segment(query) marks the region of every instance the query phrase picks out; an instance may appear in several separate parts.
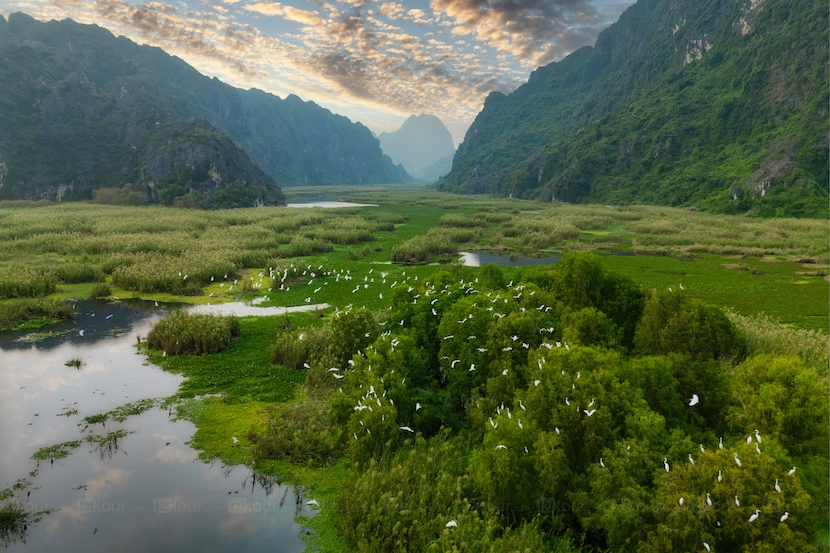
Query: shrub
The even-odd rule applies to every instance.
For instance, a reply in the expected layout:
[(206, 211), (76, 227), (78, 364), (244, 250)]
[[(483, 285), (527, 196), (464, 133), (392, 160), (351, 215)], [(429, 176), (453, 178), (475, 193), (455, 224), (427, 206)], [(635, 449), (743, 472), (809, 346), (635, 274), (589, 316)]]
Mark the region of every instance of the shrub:
[(333, 356), (343, 365), (359, 350), (364, 350), (374, 340), (376, 324), (375, 320), (371, 313), (365, 309), (357, 309), (338, 313), (331, 321), (331, 337), (330, 342)]
[(97, 284), (92, 287), (90, 294), (90, 299), (100, 299), (108, 297), (113, 294), (112, 293), (110, 286), (106, 284)]
[(327, 354), (330, 346), (331, 332), (327, 327), (321, 328), (312, 328), (302, 331), (280, 331), (271, 352), (270, 358), (271, 364), (284, 366), (290, 369), (297, 370), (304, 368), (304, 363), (310, 365), (319, 363)]
[(253, 455), (259, 459), (286, 459), (294, 463), (311, 463), (319, 465), (328, 464), (340, 453), (342, 446), (335, 434), (330, 429), (328, 402), (320, 399), (310, 399), (303, 401), (280, 406), (270, 416), (267, 428), (262, 434), (253, 436), (254, 448)]
[(745, 340), (721, 310), (713, 306), (708, 306), (699, 300), (687, 298), (684, 293), (664, 291), (660, 293), (655, 291), (647, 301), (641, 320), (634, 337), (634, 345), (639, 354), (646, 355), (662, 355), (670, 353), (682, 353), (699, 360), (738, 357), (743, 357), (746, 350)]
[(191, 314), (184, 311), (180, 311), (158, 321), (150, 331), (147, 337), (148, 347), (164, 351), (168, 355), (198, 355), (208, 353), (215, 353), (227, 349), (240, 334), (240, 326), (237, 318), (202, 314)]

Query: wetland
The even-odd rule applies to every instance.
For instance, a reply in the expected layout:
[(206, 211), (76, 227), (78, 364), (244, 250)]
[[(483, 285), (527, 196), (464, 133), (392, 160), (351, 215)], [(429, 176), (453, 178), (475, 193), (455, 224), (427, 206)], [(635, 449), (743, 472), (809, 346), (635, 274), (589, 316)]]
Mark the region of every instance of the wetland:
[[(0, 430), (5, 546), (11, 550), (117, 548), (264, 547), (277, 542), (283, 551), (444, 550), (469, 540), (500, 550), (579, 551), (579, 544), (610, 551), (659, 546), (661, 529), (688, 525), (685, 511), (654, 506), (710, 494), (722, 503), (712, 521), (702, 515), (693, 537), (733, 547), (779, 541), (819, 550), (826, 546), (827, 428), (797, 417), (795, 396), (827, 413), (828, 222), (804, 219), (750, 219), (655, 207), (572, 206), (454, 195), (392, 187), (316, 192), (317, 199), (375, 206), (241, 209), (209, 212), (157, 207), (8, 204), (0, 212), (0, 370), (3, 416)], [(147, 347), (147, 335), (158, 322), (181, 310), (234, 320), (239, 330), (215, 354), (179, 355)], [(758, 533), (717, 533), (722, 518), (737, 529), (750, 513), (727, 508), (730, 493), (748, 506), (766, 504), (793, 516), (787, 537), (769, 520)], [(754, 468), (752, 473), (729, 470), (729, 486), (700, 487), (700, 476), (726, 469), (733, 453)], [(771, 496), (754, 474), (788, 483), (783, 497)], [(758, 402), (773, 384), (781, 395), (770, 418)], [(757, 425), (763, 438), (757, 454), (744, 439)], [(424, 473), (436, 485), (424, 487), (410, 477)], [(689, 414), (692, 394), (700, 396), (702, 407)], [(676, 470), (663, 471), (664, 456)]]

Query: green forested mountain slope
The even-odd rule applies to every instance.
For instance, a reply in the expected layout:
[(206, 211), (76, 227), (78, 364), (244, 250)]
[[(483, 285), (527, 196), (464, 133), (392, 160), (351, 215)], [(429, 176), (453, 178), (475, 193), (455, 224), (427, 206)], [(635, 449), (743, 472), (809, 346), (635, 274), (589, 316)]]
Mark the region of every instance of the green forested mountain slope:
[(101, 28), (67, 21), (42, 23), (18, 12), (0, 25), (0, 198), (88, 198), (94, 188), (130, 186), (145, 193), (150, 200), (168, 203), (187, 191), (229, 185), (237, 191), (251, 187), (265, 193), (258, 200), (279, 201), (282, 197), (277, 184), (359, 184), (410, 180), (403, 169), (392, 164), (368, 129), (294, 96), (285, 100), (256, 90), (243, 91), (202, 75), (181, 60), (152, 47), (141, 46)]
[(752, 212), (762, 215), (827, 216), (828, 201), (828, 15), (826, 3), (813, 0), (640, 0), (599, 36), (595, 46), (582, 48), (561, 61), (535, 70), (526, 84), (507, 96), (492, 92), (458, 150), (451, 173), (438, 184), (441, 189), (469, 193), (487, 193), (573, 202), (647, 203), (692, 206), (723, 212)]

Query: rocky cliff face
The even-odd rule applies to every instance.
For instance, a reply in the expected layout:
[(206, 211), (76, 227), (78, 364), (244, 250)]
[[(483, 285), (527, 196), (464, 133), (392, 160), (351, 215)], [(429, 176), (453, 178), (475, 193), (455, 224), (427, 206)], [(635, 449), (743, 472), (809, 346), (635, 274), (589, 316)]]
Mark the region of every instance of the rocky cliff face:
[(827, 6), (814, 0), (640, 0), (600, 35), (594, 47), (584, 47), (559, 62), (537, 69), (525, 84), (509, 95), (491, 93), (455, 155), (452, 172), (438, 184), (444, 190), (577, 202), (643, 202), (674, 205), (694, 205), (715, 211), (769, 215), (824, 216), (827, 211), (828, 137), (828, 49), (825, 35), (828, 24)]

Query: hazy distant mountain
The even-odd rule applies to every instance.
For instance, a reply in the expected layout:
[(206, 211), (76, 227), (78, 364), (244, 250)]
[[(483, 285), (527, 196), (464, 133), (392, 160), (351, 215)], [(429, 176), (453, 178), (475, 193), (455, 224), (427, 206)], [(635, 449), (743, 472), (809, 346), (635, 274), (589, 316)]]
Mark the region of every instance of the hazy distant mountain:
[(594, 47), (583, 47), (561, 60), (535, 70), (526, 83), (510, 94), (491, 93), (455, 155), (452, 172), (438, 185), (443, 190), (573, 202), (629, 203), (634, 202), (695, 206), (721, 212), (827, 217), (828, 203), (828, 3), (808, 0), (638, 0), (599, 36)]
[(452, 159), (455, 149), (450, 133), (438, 117), (432, 115), (425, 114), (417, 116), (411, 116), (404, 122), (399, 130), (389, 133), (383, 133), (379, 134), (380, 145), (384, 153), (390, 157), (394, 163), (402, 165), (410, 175), (421, 180), (433, 181), (449, 172), (452, 167)]
[(284, 100), (258, 90), (244, 91), (204, 76), (183, 61), (155, 48), (139, 45), (94, 25), (80, 25), (70, 20), (42, 23), (17, 12), (7, 21), (0, 15), (0, 198), (39, 198), (82, 199), (91, 197), (94, 189), (127, 186), (146, 195), (147, 199), (169, 204), (189, 191), (203, 198), (205, 205), (250, 205), (283, 200), (278, 184), (361, 184), (411, 181), (402, 167), (393, 164), (366, 127), (291, 95)]

